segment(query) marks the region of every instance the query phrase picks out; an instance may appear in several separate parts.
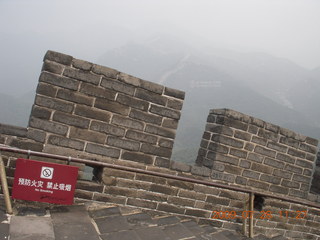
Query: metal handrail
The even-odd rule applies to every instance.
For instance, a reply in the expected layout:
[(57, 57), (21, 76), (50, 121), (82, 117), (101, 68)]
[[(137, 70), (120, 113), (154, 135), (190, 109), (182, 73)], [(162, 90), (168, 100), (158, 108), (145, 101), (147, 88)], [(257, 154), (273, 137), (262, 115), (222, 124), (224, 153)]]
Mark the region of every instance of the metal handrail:
[(179, 180), (194, 183), (235, 191), (240, 192), (257, 195), (264, 197), (267, 197), (285, 201), (288, 202), (305, 205), (305, 206), (312, 207), (320, 209), (320, 205), (313, 202), (300, 199), (296, 199), (291, 197), (285, 196), (281, 196), (263, 192), (255, 191), (257, 190), (248, 189), (240, 187), (221, 184), (219, 183), (211, 182), (204, 180), (196, 179), (180, 176), (173, 175), (164, 173), (151, 171), (147, 170), (130, 167), (113, 164), (84, 159), (79, 158), (69, 157), (53, 154), (34, 151), (26, 150), (2, 146), (0, 146), (0, 151), (11, 152), (15, 153), (26, 154), (29, 156), (33, 155), (34, 156), (50, 158), (67, 161), (68, 162), (72, 161), (73, 162), (88, 164), (88, 165), (101, 166), (115, 169), (120, 170), (145, 174), (154, 176), (167, 178), (175, 180)]

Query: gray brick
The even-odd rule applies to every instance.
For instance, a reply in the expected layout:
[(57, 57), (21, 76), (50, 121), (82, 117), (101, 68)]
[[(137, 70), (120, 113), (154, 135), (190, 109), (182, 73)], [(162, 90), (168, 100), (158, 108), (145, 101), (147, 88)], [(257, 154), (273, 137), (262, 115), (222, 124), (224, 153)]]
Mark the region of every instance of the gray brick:
[(269, 189), (270, 192), (278, 193), (282, 194), (286, 194), (285, 195), (289, 193), (289, 189), (285, 187), (273, 185), (271, 185)]
[(291, 138), (285, 137), (281, 137), (279, 142), (289, 146), (291, 146), (295, 148), (298, 148), (299, 146), (299, 141), (296, 140)]
[(183, 105), (183, 101), (178, 100), (174, 99), (168, 99), (167, 103), (167, 107), (170, 108), (178, 110), (182, 110)]
[(141, 130), (141, 132), (144, 128), (144, 123), (142, 122), (129, 119), (120, 116), (114, 115), (112, 119), (112, 123), (118, 125), (125, 127), (132, 128), (132, 129)]
[(141, 80), (140, 83), (140, 87), (150, 91), (158, 94), (162, 94), (164, 90), (164, 86), (151, 82), (143, 80)]
[(303, 175), (294, 174), (292, 179), (295, 181), (300, 182), (306, 183), (309, 184), (311, 180), (310, 177), (302, 176)]
[(239, 163), (239, 159), (234, 157), (228, 156), (218, 153), (212, 152), (208, 152), (208, 154), (207, 158), (218, 161), (232, 164), (233, 165), (238, 165)]
[(80, 116), (87, 117), (87, 118), (100, 120), (105, 122), (109, 122), (111, 118), (111, 113), (101, 110), (94, 108), (89, 107), (81, 105), (77, 105), (75, 110), (75, 114)]
[(253, 187), (264, 190), (268, 190), (269, 188), (269, 184), (262, 182), (251, 179), (249, 179), (247, 183), (247, 185)]
[(244, 142), (242, 141), (231, 138), (225, 136), (213, 134), (211, 140), (219, 143), (234, 147), (239, 148), (243, 148)]
[(167, 102), (167, 98), (164, 97), (158, 94), (142, 89), (137, 89), (135, 93), (135, 97), (139, 98), (140, 99), (145, 100), (149, 102), (155, 103), (160, 105), (165, 106)]
[(209, 168), (205, 167), (201, 166), (203, 167), (195, 166), (191, 166), (191, 172), (192, 174), (202, 176), (209, 177), (211, 173), (211, 170)]
[(120, 150), (118, 149), (107, 147), (100, 145), (88, 143), (86, 147), (86, 152), (101, 155), (115, 158), (119, 158), (120, 154)]
[(248, 127), (248, 124), (241, 121), (236, 120), (231, 118), (222, 116), (218, 116), (216, 122), (216, 123), (227, 126), (237, 129), (244, 130), (242, 131), (247, 131)]
[(285, 163), (269, 158), (266, 157), (264, 161), (264, 165), (265, 163), (266, 165), (274, 167), (279, 169), (283, 169), (285, 165)]
[(80, 117), (64, 113), (56, 111), (53, 116), (53, 121), (59, 122), (62, 123), (69, 125), (78, 127), (83, 128), (88, 128), (89, 126), (90, 121), (87, 119)]
[(234, 137), (237, 138), (248, 141), (250, 141), (251, 137), (251, 134), (247, 133), (248, 132), (244, 132), (237, 130), (235, 130)]
[(111, 146), (118, 147), (122, 149), (125, 149), (133, 151), (138, 151), (140, 147), (140, 146), (139, 142), (132, 141), (118, 138), (119, 137), (109, 136), (107, 139), (107, 144)]
[(298, 197), (305, 199), (307, 196), (307, 192), (305, 191), (301, 191), (293, 189), (290, 189), (289, 192), (289, 196)]
[(164, 139), (159, 139), (159, 141), (158, 145), (161, 147), (169, 148), (172, 149), (173, 147), (174, 142), (172, 140)]
[(32, 128), (41, 129), (50, 132), (55, 133), (61, 135), (66, 135), (67, 131), (68, 131), (68, 127), (57, 123), (50, 122), (32, 117), (30, 120), (29, 125), (29, 127), (34, 127)]
[(276, 158), (276, 159), (287, 162), (288, 163), (293, 163), (291, 164), (295, 163), (295, 158), (285, 154), (279, 153), (277, 153)]
[(64, 77), (47, 72), (42, 72), (38, 81), (48, 83), (53, 85), (65, 88), (72, 90), (77, 90), (80, 83), (79, 81), (65, 77)]
[[(13, 138), (9, 144), (9, 146), (16, 148), (35, 151), (41, 152), (43, 150), (43, 146), (45, 146), (41, 143), (35, 142), (28, 140), (17, 138)], [(12, 175), (13, 177), (13, 174)]]
[(118, 80), (123, 82), (134, 86), (139, 87), (141, 86), (141, 82), (142, 80), (136, 77), (129, 75), (125, 73), (119, 73), (117, 80), (118, 78)]
[(36, 93), (38, 94), (47, 96), (51, 97), (55, 97), (58, 90), (58, 88), (52, 85), (44, 83), (39, 82), (37, 88)]
[(255, 136), (252, 137), (252, 142), (255, 143), (256, 143), (262, 146), (266, 146), (266, 145), (268, 141), (266, 138), (259, 137)]
[(304, 158), (306, 157), (306, 153), (292, 148), (289, 148), (288, 153), (290, 155), (295, 157)]
[(64, 76), (76, 79), (82, 81), (94, 84), (94, 85), (98, 85), (100, 82), (100, 76), (96, 75), (86, 71), (69, 68), (66, 68), (63, 73)]
[(63, 89), (60, 89), (57, 94), (57, 98), (63, 99), (69, 101), (76, 103), (84, 104), (85, 105), (92, 106), (94, 98), (93, 97), (89, 97), (83, 94), (76, 92)]
[(245, 143), (244, 149), (251, 152), (252, 150), (253, 152), (254, 148), (255, 145), (251, 143), (246, 142), (248, 143)]
[(181, 115), (180, 112), (181, 111), (174, 110), (167, 108), (154, 105), (151, 105), (151, 108), (148, 110), (151, 112), (158, 115), (170, 118), (179, 120)]
[(115, 100), (116, 92), (106, 89), (95, 86), (90, 84), (82, 83), (81, 85), (80, 92), (84, 93), (88, 95), (97, 97), (102, 98), (104, 98), (110, 100)]
[(166, 128), (175, 129), (177, 129), (178, 125), (178, 120), (165, 118), (163, 120), (162, 126)]
[(46, 138), (46, 133), (42, 131), (34, 129), (28, 129), (27, 136), (28, 139), (31, 139), (37, 142), (44, 143)]
[(125, 129), (105, 123), (94, 121), (92, 121), (91, 124), (90, 129), (96, 131), (100, 132), (117, 136), (124, 136), (125, 132)]
[(268, 148), (281, 152), (286, 153), (288, 149), (288, 147), (277, 143), (271, 142), (270, 141), (267, 145)]
[(144, 143), (143, 143), (141, 147), (141, 151), (145, 153), (155, 155), (157, 156), (170, 158), (172, 153), (172, 150), (167, 148), (159, 147)]
[(291, 178), (293, 174), (286, 171), (281, 170), (277, 169), (275, 169), (273, 173), (273, 175), (283, 178), (287, 179), (291, 179)]
[(92, 68), (92, 72), (93, 72), (100, 75), (104, 75), (106, 77), (116, 79), (119, 73), (119, 71), (103, 66), (94, 64)]
[(264, 157), (258, 154), (253, 153), (249, 153), (248, 158), (248, 160), (251, 160), (259, 163), (263, 163), (262, 162), (264, 158)]
[(243, 168), (249, 169), (251, 165), (251, 162), (246, 160), (241, 160), (239, 166)]
[[(185, 210), (186, 209), (182, 207), (178, 207), (174, 205), (171, 205), (163, 203), (159, 203), (158, 208), (157, 206), (157, 210), (171, 213), (184, 214)], [(164, 238), (159, 238), (162, 239)]]
[(318, 146), (318, 142), (320, 142), (318, 140), (313, 138), (307, 137), (306, 139), (306, 143), (310, 144), (316, 147)]
[(151, 193), (152, 192), (156, 192), (161, 193), (168, 195), (177, 195), (178, 190), (173, 188), (169, 186), (160, 185), (156, 184), (152, 184), (150, 188)]
[(16, 126), (6, 125), (8, 124), (1, 124), (0, 122), (0, 134), (15, 136), (20, 137), (26, 137), (27, 135), (27, 128), (20, 127)]
[(312, 176), (313, 175), (313, 171), (309, 169), (304, 169), (303, 174), (305, 176)]
[(240, 158), (244, 158), (244, 160), (247, 156), (247, 151), (245, 151), (237, 149), (230, 148), (230, 155), (235, 156)]
[(248, 132), (252, 134), (257, 134), (259, 129), (259, 128), (253, 125), (249, 125)]
[(162, 136), (165, 137), (173, 139), (175, 138), (175, 131), (170, 129), (167, 129), (162, 127), (158, 127), (150, 125), (147, 125), (145, 130), (148, 134), (149, 133)]
[(105, 143), (106, 137), (106, 135), (101, 133), (96, 132), (84, 129), (82, 129), (71, 127), (69, 137), (75, 139), (79, 139), (88, 141), (96, 143), (101, 143), (101, 144)]
[(302, 168), (288, 164), (287, 164), (284, 169), (284, 170), (289, 171), (295, 173), (302, 174)]
[(262, 128), (265, 126), (265, 122), (263, 120), (256, 118), (252, 118), (251, 121), (252, 124)]
[(144, 122), (153, 123), (151, 124), (161, 125), (162, 121), (162, 117), (148, 113), (133, 109), (132, 109), (129, 115), (131, 118), (144, 121)]
[(150, 155), (145, 154), (141, 153), (131, 152), (123, 152), (121, 156), (122, 159), (129, 160), (141, 163), (148, 164), (152, 164), (153, 162), (153, 157)]
[(280, 177), (277, 177), (265, 174), (263, 174), (260, 176), (260, 180), (266, 182), (278, 185), (279, 183), (280, 185), (281, 179)]
[(101, 85), (103, 87), (119, 92), (127, 94), (131, 96), (133, 96), (135, 89), (136, 88), (132, 86), (121, 82), (117, 80), (115, 80), (108, 78), (102, 78)]
[(317, 147), (308, 145), (309, 144), (300, 143), (299, 149), (303, 151), (310, 152), (308, 153), (316, 154), (318, 150)]
[(300, 185), (298, 182), (295, 182), (283, 179), (281, 183), (282, 186), (290, 188), (294, 188), (299, 189)]
[(229, 206), (231, 200), (229, 199), (219, 197), (213, 196), (208, 196), (206, 200), (206, 202), (207, 202), (220, 205)]
[(46, 97), (37, 95), (34, 103), (40, 106), (45, 107), (56, 110), (64, 112), (71, 113), (73, 110), (74, 106), (75, 105), (61, 100)]
[(156, 144), (157, 140), (157, 137), (152, 135), (147, 134), (140, 132), (132, 130), (127, 130), (126, 137), (126, 138), (139, 141), (142, 142), (144, 142), (152, 144)]
[(225, 167), (224, 172), (230, 173), (236, 175), (241, 175), (242, 171), (242, 169), (237, 166), (229, 165), (230, 164), (225, 164)]
[(78, 150), (83, 150), (84, 148), (84, 142), (70, 139), (59, 136), (50, 135), (48, 139), (48, 144), (70, 148)]
[(45, 55), (44, 60), (48, 60), (60, 63), (64, 65), (70, 66), (73, 58), (72, 56), (60, 53), (54, 51), (48, 50)]
[(165, 168), (169, 168), (170, 166), (170, 160), (165, 158), (157, 157), (156, 158), (154, 164), (156, 166)]
[(209, 114), (207, 118), (207, 122), (210, 123), (215, 123), (216, 121), (216, 116), (211, 114)]
[(94, 106), (97, 108), (109, 111), (115, 113), (116, 113), (127, 116), (129, 113), (129, 107), (116, 102), (114, 102), (99, 98), (97, 98)]
[(221, 144), (213, 142), (210, 142), (209, 147), (208, 145), (208, 149), (212, 150), (212, 151), (221, 153), (228, 154), (229, 152), (229, 148)]
[(118, 94), (116, 101), (120, 103), (140, 110), (147, 111), (149, 107), (149, 102), (137, 99), (137, 98), (132, 97), (120, 94)]
[(247, 184), (248, 179), (240, 176), (237, 176), (235, 180), (235, 182), (236, 184), (245, 185)]
[(267, 156), (274, 158), (276, 154), (276, 152), (272, 150), (270, 150), (266, 148), (260, 146), (256, 146), (254, 150), (254, 152), (258, 153), (262, 155)]
[(166, 87), (164, 92), (164, 96), (165, 95), (173, 97), (184, 100), (185, 96), (185, 92), (178, 90)]
[(92, 63), (85, 61), (77, 59), (73, 59), (72, 64), (73, 67), (79, 69), (86, 71), (90, 71), (93, 65)]
[(252, 170), (264, 173), (271, 174), (273, 172), (273, 168), (265, 165), (263, 164), (256, 163), (252, 163), (251, 168)]
[(55, 62), (45, 60), (43, 64), (42, 69), (41, 71), (45, 71), (61, 75), (64, 69), (66, 67), (62, 65)]
[(263, 129), (259, 129), (258, 136), (259, 136), (266, 139), (271, 140), (275, 142), (278, 142), (280, 137), (281, 136), (277, 133), (269, 131)]
[(255, 172), (250, 170), (244, 170), (242, 174), (243, 177), (246, 177), (254, 179), (258, 179), (260, 178), (260, 174), (259, 172)]
[(185, 172), (190, 172), (191, 170), (191, 166), (181, 162), (171, 161), (170, 168), (174, 170)]
[(232, 128), (226, 126), (222, 126), (217, 124), (207, 124), (206, 127), (206, 131), (214, 133), (217, 133), (225, 135), (230, 136), (232, 137), (234, 133), (234, 129), (233, 131)]

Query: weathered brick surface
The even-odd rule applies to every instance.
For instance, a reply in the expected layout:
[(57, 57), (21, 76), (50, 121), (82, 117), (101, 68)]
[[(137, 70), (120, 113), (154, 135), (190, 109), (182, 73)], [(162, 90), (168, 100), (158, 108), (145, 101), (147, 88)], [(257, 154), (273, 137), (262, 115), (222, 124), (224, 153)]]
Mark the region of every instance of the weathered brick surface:
[[(320, 202), (320, 198), (309, 193), (318, 141), (272, 124), (231, 110), (223, 109), (210, 111), (200, 147), (196, 166), (170, 161), (175, 136), (185, 92), (169, 88), (128, 75), (119, 71), (74, 58), (67, 55), (49, 51), (46, 55), (39, 81), (35, 103), (31, 115), (28, 128), (17, 128), (0, 124), (0, 142), (20, 148), (91, 159), (118, 165), (196, 179), (204, 179), (209, 181), (242, 186), (262, 191)], [(104, 184), (79, 182), (77, 186), (76, 197), (89, 200), (104, 201), (193, 217), (200, 223), (208, 222), (214, 226), (239, 229), (241, 220), (220, 219), (216, 220), (210, 219), (213, 211), (241, 211), (248, 194), (193, 183), (185, 181), (108, 168), (100, 169), (96, 168), (97, 176)], [(307, 219), (283, 218), (275, 215), (270, 221), (254, 220), (255, 230), (272, 237), (276, 234), (314, 240), (316, 235), (320, 235), (319, 229), (320, 225), (319, 211), (301, 206), (265, 198), (263, 209), (278, 213), (287, 210), (292, 212), (304, 210), (308, 211)], [(15, 158), (4, 156), (9, 178), (9, 184), (13, 184)], [(14, 157), (26, 157), (17, 153)], [(56, 160), (49, 160), (58, 163), (63, 163)], [(84, 173), (80, 171), (79, 177)]]
[[(227, 183), (234, 180), (225, 174), (232, 174), (235, 178), (235, 183), (241, 185), (264, 190), (279, 194), (305, 198), (303, 191), (308, 192), (312, 178), (312, 171), (315, 167), (314, 161), (317, 150), (317, 140), (303, 136), (292, 131), (229, 109), (220, 109), (216, 110), (211, 110), (207, 120), (206, 128), (200, 146), (197, 159), (197, 164), (205, 166), (213, 170), (211, 178), (223, 181)], [(224, 165), (216, 169), (216, 163)]]

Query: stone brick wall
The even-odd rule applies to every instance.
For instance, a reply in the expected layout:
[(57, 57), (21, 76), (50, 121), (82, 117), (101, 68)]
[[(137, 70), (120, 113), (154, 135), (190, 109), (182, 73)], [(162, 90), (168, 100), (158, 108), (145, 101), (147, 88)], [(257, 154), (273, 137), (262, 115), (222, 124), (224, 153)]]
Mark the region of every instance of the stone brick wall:
[(211, 170), (211, 178), (220, 180), (226, 183), (239, 185), (279, 194), (297, 197), (306, 198), (310, 188), (316, 157), (318, 140), (310, 138), (250, 116), (232, 110), (224, 109), (218, 110), (211, 110), (207, 120), (207, 123), (196, 162), (200, 166), (204, 166)]
[[(49, 51), (45, 56), (34, 105), (31, 114), (28, 129), (0, 124), (0, 144), (19, 148), (90, 159), (109, 163), (173, 175), (257, 189), (261, 192), (267, 191), (276, 194), (305, 198), (310, 201), (320, 203), (320, 196), (308, 193), (314, 168), (318, 141), (295, 133), (255, 118), (230, 110), (211, 110), (208, 119), (196, 164), (192, 166), (170, 160), (174, 140), (184, 97), (183, 92), (139, 79), (106, 67), (79, 60), (64, 54)], [(87, 165), (71, 163), (80, 168), (76, 192), (77, 201), (102, 201), (137, 207), (161, 213), (168, 213), (196, 219), (200, 223), (209, 223), (213, 226), (238, 230), (242, 229), (242, 220), (243, 207), (248, 199), (248, 194), (184, 181), (106, 168), (97, 169), (96, 181), (84, 181)], [(269, 198), (264, 198), (264, 203), (258, 201), (254, 216), (255, 234), (262, 233), (268, 236), (284, 235), (291, 239), (313, 239), (320, 240), (320, 210)], [(1, 152), (5, 161), (9, 184), (12, 186), (16, 160), (19, 156), (26, 159), (27, 155)], [(236, 211), (238, 218), (230, 219), (223, 217), (214, 220), (215, 211)], [(64, 162), (42, 157), (31, 157), (36, 160), (60, 163)], [(297, 220), (297, 211), (306, 211), (308, 216)], [(260, 217), (266, 210), (273, 216), (269, 219)]]
[[(104, 161), (112, 159), (122, 159), (154, 165), (161, 164), (169, 165), (173, 144), (185, 94), (181, 91), (169, 88), (128, 75), (119, 71), (80, 60), (64, 54), (48, 51), (44, 58), (44, 62), (38, 85), (35, 101), (30, 118), (28, 130), (29, 137), (36, 142), (43, 145), (43, 151), (53, 153), (59, 152), (73, 156), (83, 156), (92, 158), (96, 155), (96, 159)], [(40, 146), (38, 150), (42, 150)]]

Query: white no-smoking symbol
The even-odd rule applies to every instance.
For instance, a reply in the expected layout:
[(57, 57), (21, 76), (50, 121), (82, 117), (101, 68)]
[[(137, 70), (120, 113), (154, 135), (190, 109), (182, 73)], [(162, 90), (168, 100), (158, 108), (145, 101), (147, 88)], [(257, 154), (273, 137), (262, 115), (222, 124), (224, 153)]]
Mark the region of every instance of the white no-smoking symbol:
[(52, 179), (53, 175), (54, 169), (49, 167), (42, 167), (41, 172), (41, 176), (39, 177), (47, 179)]

